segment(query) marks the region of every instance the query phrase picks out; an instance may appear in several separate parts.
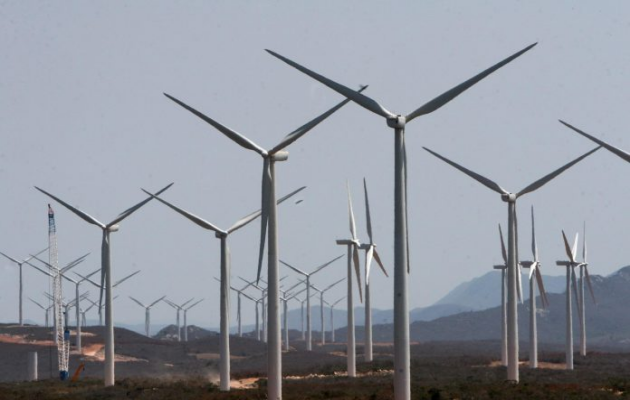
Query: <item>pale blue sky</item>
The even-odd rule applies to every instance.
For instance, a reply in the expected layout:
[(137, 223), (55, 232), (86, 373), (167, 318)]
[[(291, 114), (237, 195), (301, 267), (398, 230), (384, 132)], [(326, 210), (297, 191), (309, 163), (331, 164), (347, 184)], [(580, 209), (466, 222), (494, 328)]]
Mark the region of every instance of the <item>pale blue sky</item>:
[[(23, 2), (0, 4), (0, 178), (3, 196), (0, 250), (21, 257), (47, 245), (46, 198), (32, 188), (36, 184), (105, 222), (143, 198), (140, 187), (151, 190), (176, 182), (163, 197), (225, 228), (259, 206), (261, 158), (243, 149), (161, 95), (166, 91), (267, 147), (340, 100), (341, 96), (266, 54), (268, 47), (346, 85), (371, 84), (367, 93), (389, 109), (404, 114), (536, 40), (539, 45), (436, 112), (408, 125), (410, 228), (412, 269), (410, 307), (430, 305), (458, 283), (484, 273), (500, 260), (496, 224), (506, 222), (506, 208), (498, 196), (420, 149), (425, 145), (515, 191), (593, 147), (591, 143), (558, 124), (559, 117), (624, 149), (630, 149), (626, 126), (630, 95), (628, 2), (469, 2), (285, 1), (161, 2)], [(366, 239), (360, 179), (368, 178), (376, 240), (388, 271), (393, 269), (393, 135), (382, 119), (351, 103), (289, 148), (290, 160), (277, 166), (279, 195), (305, 184), (304, 203), (284, 205), (280, 212), (280, 258), (308, 270), (344, 252), (333, 240), (348, 236), (344, 185), (349, 178), (362, 239)], [(539, 246), (545, 273), (558, 274), (555, 260), (563, 257), (561, 228), (573, 233), (588, 221), (591, 273), (608, 274), (628, 263), (626, 207), (630, 199), (630, 165), (603, 150), (519, 203), (521, 258), (529, 258), (529, 206), (536, 205)], [(175, 301), (204, 297), (209, 299), (189, 314), (192, 324), (218, 325), (218, 277), (219, 242), (210, 234), (160, 204), (152, 203), (124, 222), (112, 237), (113, 279), (141, 269), (142, 273), (121, 287), (121, 296), (131, 294), (146, 302), (166, 294)], [(90, 250), (93, 256), (76, 271), (90, 271), (100, 265), (100, 231), (56, 205), (59, 249), (62, 263)], [(258, 223), (232, 236), (233, 275), (255, 275), (259, 228)], [(0, 321), (17, 320), (17, 268), (1, 259)], [(392, 282), (376, 271), (373, 283), (380, 288), (372, 303), (376, 308), (392, 308)], [(121, 322), (141, 322), (143, 311), (126, 298), (118, 299), (114, 317)], [(26, 294), (41, 299), (47, 283), (38, 272), (25, 271)], [(321, 286), (345, 275), (345, 262), (339, 262), (313, 281)], [(171, 320), (171, 307), (156, 307), (153, 322)], [(42, 319), (39, 311), (27, 304), (25, 317)], [(344, 294), (340, 287), (332, 297)]]

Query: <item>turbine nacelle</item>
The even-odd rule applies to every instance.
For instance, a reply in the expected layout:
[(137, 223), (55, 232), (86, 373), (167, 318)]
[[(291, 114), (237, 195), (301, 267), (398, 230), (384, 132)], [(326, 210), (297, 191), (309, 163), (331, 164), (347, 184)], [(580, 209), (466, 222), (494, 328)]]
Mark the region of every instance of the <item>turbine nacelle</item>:
[(221, 231), (216, 231), (215, 233), (215, 237), (219, 239), (222, 239), (227, 237), (229, 233)]
[(289, 152), (284, 150), (280, 150), (282, 151), (277, 151), (277, 152), (267, 156), (269, 159), (277, 162), (278, 161), (284, 161), (288, 160)]
[(388, 127), (396, 129), (402, 129), (405, 127), (406, 123), (406, 117), (401, 115), (395, 115), (397, 116), (389, 117), (386, 119)]
[(107, 231), (110, 232), (117, 232), (119, 229), (119, 225), (117, 224), (113, 224), (115, 225), (110, 225), (112, 226), (107, 227)]
[(517, 195), (513, 193), (504, 193), (506, 194), (501, 194), (501, 197), (502, 201), (510, 203), (514, 203), (516, 201), (517, 197)]

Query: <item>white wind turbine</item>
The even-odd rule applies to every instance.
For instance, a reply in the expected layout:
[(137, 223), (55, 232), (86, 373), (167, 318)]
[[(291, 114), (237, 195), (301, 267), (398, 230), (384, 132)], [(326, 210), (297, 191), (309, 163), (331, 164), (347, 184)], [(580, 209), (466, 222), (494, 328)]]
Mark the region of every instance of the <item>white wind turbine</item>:
[(365, 273), (365, 333), (364, 358), (366, 362), (371, 362), (373, 358), (372, 323), (371, 316), (372, 318), (370, 296), (370, 269), (372, 261), (374, 258), (387, 278), (388, 276), (380, 257), (376, 249), (376, 245), (373, 240), (370, 209), (366, 181), (364, 177), (364, 192), (365, 198), (366, 220), (367, 231), (370, 242), (362, 244), (360, 248), (366, 250)]
[[(20, 326), (23, 326), (23, 270), (22, 268), (24, 263), (25, 263), (32, 259), (34, 256), (32, 255), (28, 257), (21, 261), (11, 257), (1, 252), (0, 254), (18, 265), (19, 271), (19, 292), (18, 315), (18, 321)], [(35, 254), (38, 255), (47, 250), (48, 250), (48, 247)]]
[(437, 110), (474, 85), (489, 75), (518, 57), (536, 45), (534, 43), (430, 101), (406, 116), (392, 113), (371, 98), (353, 91), (347, 87), (320, 75), (272, 51), (266, 50), (271, 54), (288, 64), (348, 98), (370, 111), (385, 118), (388, 126), (395, 130), (395, 159), (394, 196), (395, 200), (394, 213), (394, 247), (395, 251), (394, 266), (394, 384), (395, 399), (400, 400), (410, 398), (409, 322), (407, 286), (407, 275), (409, 271), (409, 256), (407, 210), (407, 161), (404, 134), (406, 124), (417, 117), (425, 115)]
[(260, 340), (259, 322), (259, 314), (258, 305), (261, 299), (256, 299), (250, 296), (244, 292), (245, 288), (249, 286), (249, 285), (244, 288), (240, 290), (233, 287), (230, 288), (238, 293), (238, 299), (237, 303), (238, 303), (237, 311), (238, 331), (239, 337), (242, 337), (242, 316), (241, 307), (242, 305), (241, 296), (252, 301), (255, 307), (255, 330), (257, 333), (257, 340)]
[(508, 365), (507, 360), (507, 318), (506, 295), (506, 288), (507, 278), (506, 280), (507, 263), (508, 259), (501, 227), (499, 223), (499, 231), (502, 254), (504, 264), (498, 265), (494, 265), (494, 269), (501, 270), (501, 302), (502, 322), (501, 329), (502, 333), (501, 352), (501, 363), (504, 367)]
[[(99, 271), (98, 269), (86, 275), (86, 277), (79, 280), (72, 279), (65, 274), (69, 268), (65, 266), (60, 272), (61, 277), (74, 284), (75, 286), (75, 304), (80, 304), (80, 284), (88, 279)], [(77, 305), (75, 314), (76, 318), (76, 334), (75, 343), (76, 349), (79, 354), (82, 354), (81, 320), (80, 315), (80, 307)], [(34, 268), (54, 279), (54, 275), (48, 271), (43, 270), (29, 263)], [(87, 254), (80, 258), (78, 262), (69, 264), (70, 269), (71, 268), (83, 261)], [(54, 268), (50, 264), (36, 257), (34, 258), (47, 265), (50, 269)]]
[[(103, 289), (106, 293), (105, 306), (106, 331), (105, 334), (104, 365), (104, 386), (112, 386), (115, 384), (114, 355), (114, 330), (111, 287), (112, 289), (111, 278), (110, 237), (110, 233), (118, 231), (121, 222), (147, 203), (153, 198), (149, 197), (121, 213), (113, 220), (107, 224), (101, 222), (42, 189), (35, 187), (39, 191), (50, 197), (62, 205), (82, 219), (90, 224), (96, 225), (101, 229), (103, 234), (101, 250), (101, 291), (99, 299), (99, 308), (102, 303)], [(173, 185), (172, 182), (157, 193), (162, 193)]]
[(519, 378), (518, 359), (518, 328), (517, 301), (519, 266), (517, 247), (517, 232), (516, 203), (517, 199), (526, 194), (535, 191), (553, 179), (572, 166), (599, 149), (598, 147), (586, 153), (536, 181), (516, 193), (508, 192), (495, 182), (476, 173), (424, 147), (425, 150), (442, 160), (501, 195), (501, 200), (508, 204), (508, 250), (507, 254), (508, 286), (508, 368), (508, 380), (518, 382)]
[[(222, 230), (213, 224), (158, 197), (143, 189), (144, 192), (152, 196), (157, 200), (174, 210), (202, 228), (215, 232), (215, 237), (220, 240), (221, 263), (220, 268), (220, 375), (220, 391), (230, 391), (230, 358), (229, 335), (229, 298), (230, 278), (231, 274), (230, 270), (229, 249), (227, 242), (228, 236), (234, 232), (252, 222), (262, 214), (261, 210), (255, 211), (236, 221), (231, 227), (226, 230)], [(304, 186), (277, 200), (279, 204), (306, 188)]]
[(162, 297), (147, 305), (144, 304), (138, 300), (131, 296), (128, 296), (130, 299), (145, 309), (145, 335), (150, 338), (150, 309), (155, 305), (166, 297), (165, 295)]
[(533, 261), (522, 261), (521, 263), (524, 268), (529, 268), (529, 286), (530, 316), (529, 359), (529, 364), (530, 368), (538, 368), (537, 323), (536, 309), (537, 311), (535, 289), (537, 285), (540, 295), (541, 303), (544, 309), (549, 304), (544, 287), (539, 258), (535, 233), (534, 210), (533, 205), (531, 209), (532, 225), (532, 252), (534, 259)]
[(91, 303), (90, 306), (85, 309), (82, 309), (81, 311), (82, 321), (82, 325), (83, 327), (87, 327), (87, 324), (86, 313), (92, 309), (94, 307), (98, 305), (94, 302), (93, 302), (88, 298), (85, 299), (87, 300)]
[(334, 317), (334, 307), (340, 302), (345, 299), (345, 296), (344, 296), (332, 303), (328, 303), (330, 310), (331, 331), (331, 342), (335, 344), (335, 338)]
[[(103, 312), (103, 307), (104, 309), (105, 305), (104, 303), (100, 304), (89, 299), (89, 298), (85, 299), (88, 300), (92, 305), (97, 307), (99, 319), (99, 326), (103, 326), (103, 320), (102, 316)], [(120, 295), (117, 295), (112, 298), (112, 301), (116, 300), (119, 296)]]
[[(88, 253), (72, 261), (59, 270), (59, 274), (64, 278), (71, 281), (76, 284), (78, 282), (74, 281), (67, 277), (66, 273), (71, 269), (82, 262), (91, 253)], [(29, 261), (24, 262), (50, 278), (54, 279), (55, 275), (51, 272), (54, 268), (50, 264), (40, 259), (36, 255), (31, 257), (35, 259), (44, 264), (48, 267), (48, 270), (43, 270), (34, 265)], [(79, 350), (81, 349), (81, 338), (79, 333), (77, 339), (76, 345)], [(79, 295), (77, 285), (76, 290), (76, 299)], [(80, 333), (80, 328), (77, 328), (77, 332)], [(57, 321), (55, 317), (54, 321), (55, 325)], [(57, 340), (57, 336), (55, 334), (55, 341)], [(53, 308), (53, 312), (55, 311)]]
[(256, 152), (263, 158), (261, 205), (261, 236), (257, 277), (260, 280), (264, 248), (267, 235), (269, 236), (268, 251), (268, 270), (267, 275), (269, 280), (268, 291), (268, 327), (270, 334), (268, 340), (268, 397), (275, 400), (282, 398), (281, 335), (279, 317), (278, 248), (277, 217), (275, 179), (275, 162), (288, 160), (288, 152), (283, 150), (297, 140), (348, 102), (349, 100), (344, 101), (289, 134), (270, 150), (266, 150), (256, 144), (239, 133), (219, 123), (173, 97), (165, 94), (170, 99), (214, 127), (230, 139), (246, 149)]
[(194, 307), (203, 301), (204, 300), (203, 298), (184, 308), (183, 309), (184, 329), (184, 341), (187, 342), (188, 340), (188, 334), (187, 317), (187, 313), (190, 309)]
[(309, 273), (307, 273), (281, 260), (279, 262), (283, 264), (299, 274), (303, 275), (305, 278), (306, 295), (307, 299), (306, 322), (306, 350), (311, 352), (312, 348), (312, 342), (311, 319), (310, 294), (310, 287), (311, 289), (310, 280), (311, 276), (322, 270), (326, 267), (330, 265), (335, 261), (343, 257), (343, 254), (319, 266)]
[(55, 305), (52, 305), (47, 308), (42, 305), (38, 302), (29, 297), (29, 300), (35, 304), (42, 309), (45, 313), (45, 327), (48, 328), (49, 326), (49, 310)]
[(194, 300), (194, 298), (191, 298), (187, 301), (179, 305), (165, 298), (163, 301), (170, 305), (170, 306), (176, 310), (176, 319), (177, 335), (177, 339), (180, 343), (182, 339), (181, 334), (180, 313), (183, 310), (184, 306), (188, 304)]
[[(267, 288), (263, 288), (258, 284), (253, 281), (249, 281), (239, 276), (239, 278), (261, 292), (261, 297), (259, 301), (261, 302), (262, 322), (262, 339), (265, 344), (267, 341), (267, 335), (266, 314), (267, 310), (266, 306), (267, 292)], [(259, 341), (260, 339), (260, 333), (257, 334)]]
[(583, 246), (582, 257), (583, 261), (579, 264), (580, 272), (580, 276), (579, 280), (580, 284), (579, 289), (579, 305), (578, 310), (580, 313), (580, 356), (586, 356), (586, 328), (585, 317), (586, 319), (585, 310), (585, 296), (584, 283), (586, 279), (592, 300), (595, 305), (597, 304), (591, 282), (590, 275), (588, 271), (587, 251), (586, 234), (586, 223), (584, 223)]
[(338, 284), (345, 280), (345, 278), (343, 278), (330, 285), (323, 289), (320, 289), (313, 285), (311, 286), (314, 290), (320, 294), (320, 302), (321, 324), (321, 345), (325, 345), (325, 332), (326, 332), (325, 328), (324, 307), (325, 302), (324, 298), (324, 294)]
[(578, 235), (576, 232), (573, 247), (570, 247), (565, 234), (562, 230), (563, 239), (566, 253), (569, 259), (568, 261), (557, 261), (556, 265), (566, 267), (566, 331), (565, 344), (566, 370), (574, 370), (573, 355), (573, 339), (572, 318), (572, 314), (571, 285), (576, 297), (576, 304), (578, 308), (578, 312), (580, 314), (576, 278), (574, 269), (581, 264), (577, 260), (577, 255)]
[(348, 310), (347, 315), (347, 338), (346, 342), (347, 352), (347, 372), (349, 377), (356, 377), (356, 346), (354, 316), (353, 296), (352, 281), (352, 265), (354, 262), (354, 268), (357, 280), (357, 284), (361, 301), (362, 301), (362, 288), (360, 276), (359, 248), (361, 245), (356, 234), (356, 229), (349, 183), (346, 182), (347, 195), (348, 199), (349, 229), (352, 236), (348, 239), (340, 239), (336, 240), (337, 245), (347, 246), (347, 306)]

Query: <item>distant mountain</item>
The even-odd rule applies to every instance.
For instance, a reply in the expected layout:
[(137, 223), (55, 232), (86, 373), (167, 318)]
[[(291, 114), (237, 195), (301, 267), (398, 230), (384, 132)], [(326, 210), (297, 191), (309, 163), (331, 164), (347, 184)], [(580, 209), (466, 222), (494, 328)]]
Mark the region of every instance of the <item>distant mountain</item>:
[[(586, 290), (586, 316), (587, 336), (589, 343), (626, 349), (630, 349), (630, 315), (627, 311), (627, 306), (630, 302), (630, 266), (626, 266), (615, 273), (606, 277), (591, 275), (597, 304), (593, 304), (590, 294)], [(501, 307), (495, 307), (484, 310), (465, 312), (429, 321), (416, 321), (410, 325), (411, 341), (458, 341), (500, 339)], [(546, 309), (538, 309), (538, 335), (540, 343), (563, 343), (565, 338), (566, 304), (566, 297), (564, 293), (559, 294), (549, 293), (550, 306)], [(520, 341), (528, 342), (529, 312), (529, 303), (525, 302), (518, 307)], [(374, 326), (374, 341), (391, 341), (393, 337), (392, 324)], [(579, 340), (578, 322), (576, 304), (573, 296), (574, 335), (575, 341)], [(336, 332), (337, 337), (345, 337), (345, 327)], [(362, 340), (362, 330), (357, 328), (357, 341)]]
[[(496, 270), (487, 273), (457, 286), (433, 305), (458, 305), (466, 308), (470, 310), (483, 310), (501, 305), (501, 275), (500, 271)], [(565, 276), (553, 276), (543, 275), (544, 286), (547, 293), (563, 293), (565, 290)], [(524, 299), (529, 299), (529, 286), (528, 273), (524, 273), (522, 281)]]
[[(188, 340), (194, 340), (209, 337), (215, 337), (219, 335), (217, 332), (207, 330), (194, 325), (190, 325), (187, 327), (188, 335)], [(156, 339), (167, 340), (172, 341), (176, 341), (178, 337), (178, 330), (176, 325), (169, 325), (161, 329), (156, 335), (152, 336)], [(181, 331), (182, 339), (184, 336), (184, 332), (182, 326)]]

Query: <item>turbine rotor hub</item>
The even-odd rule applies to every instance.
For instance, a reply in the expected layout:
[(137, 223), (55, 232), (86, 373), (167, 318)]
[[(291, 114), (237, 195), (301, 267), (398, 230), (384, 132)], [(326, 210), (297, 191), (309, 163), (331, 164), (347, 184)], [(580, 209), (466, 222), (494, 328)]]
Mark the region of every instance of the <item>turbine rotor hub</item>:
[(512, 193), (506, 193), (508, 194), (503, 194), (502, 193), (501, 198), (504, 202), (513, 203), (516, 201), (516, 194)]
[(404, 128), (406, 124), (406, 119), (404, 116), (400, 115), (396, 115), (396, 116), (388, 118), (387, 119), (387, 125), (392, 128), (399, 129), (404, 129)]

